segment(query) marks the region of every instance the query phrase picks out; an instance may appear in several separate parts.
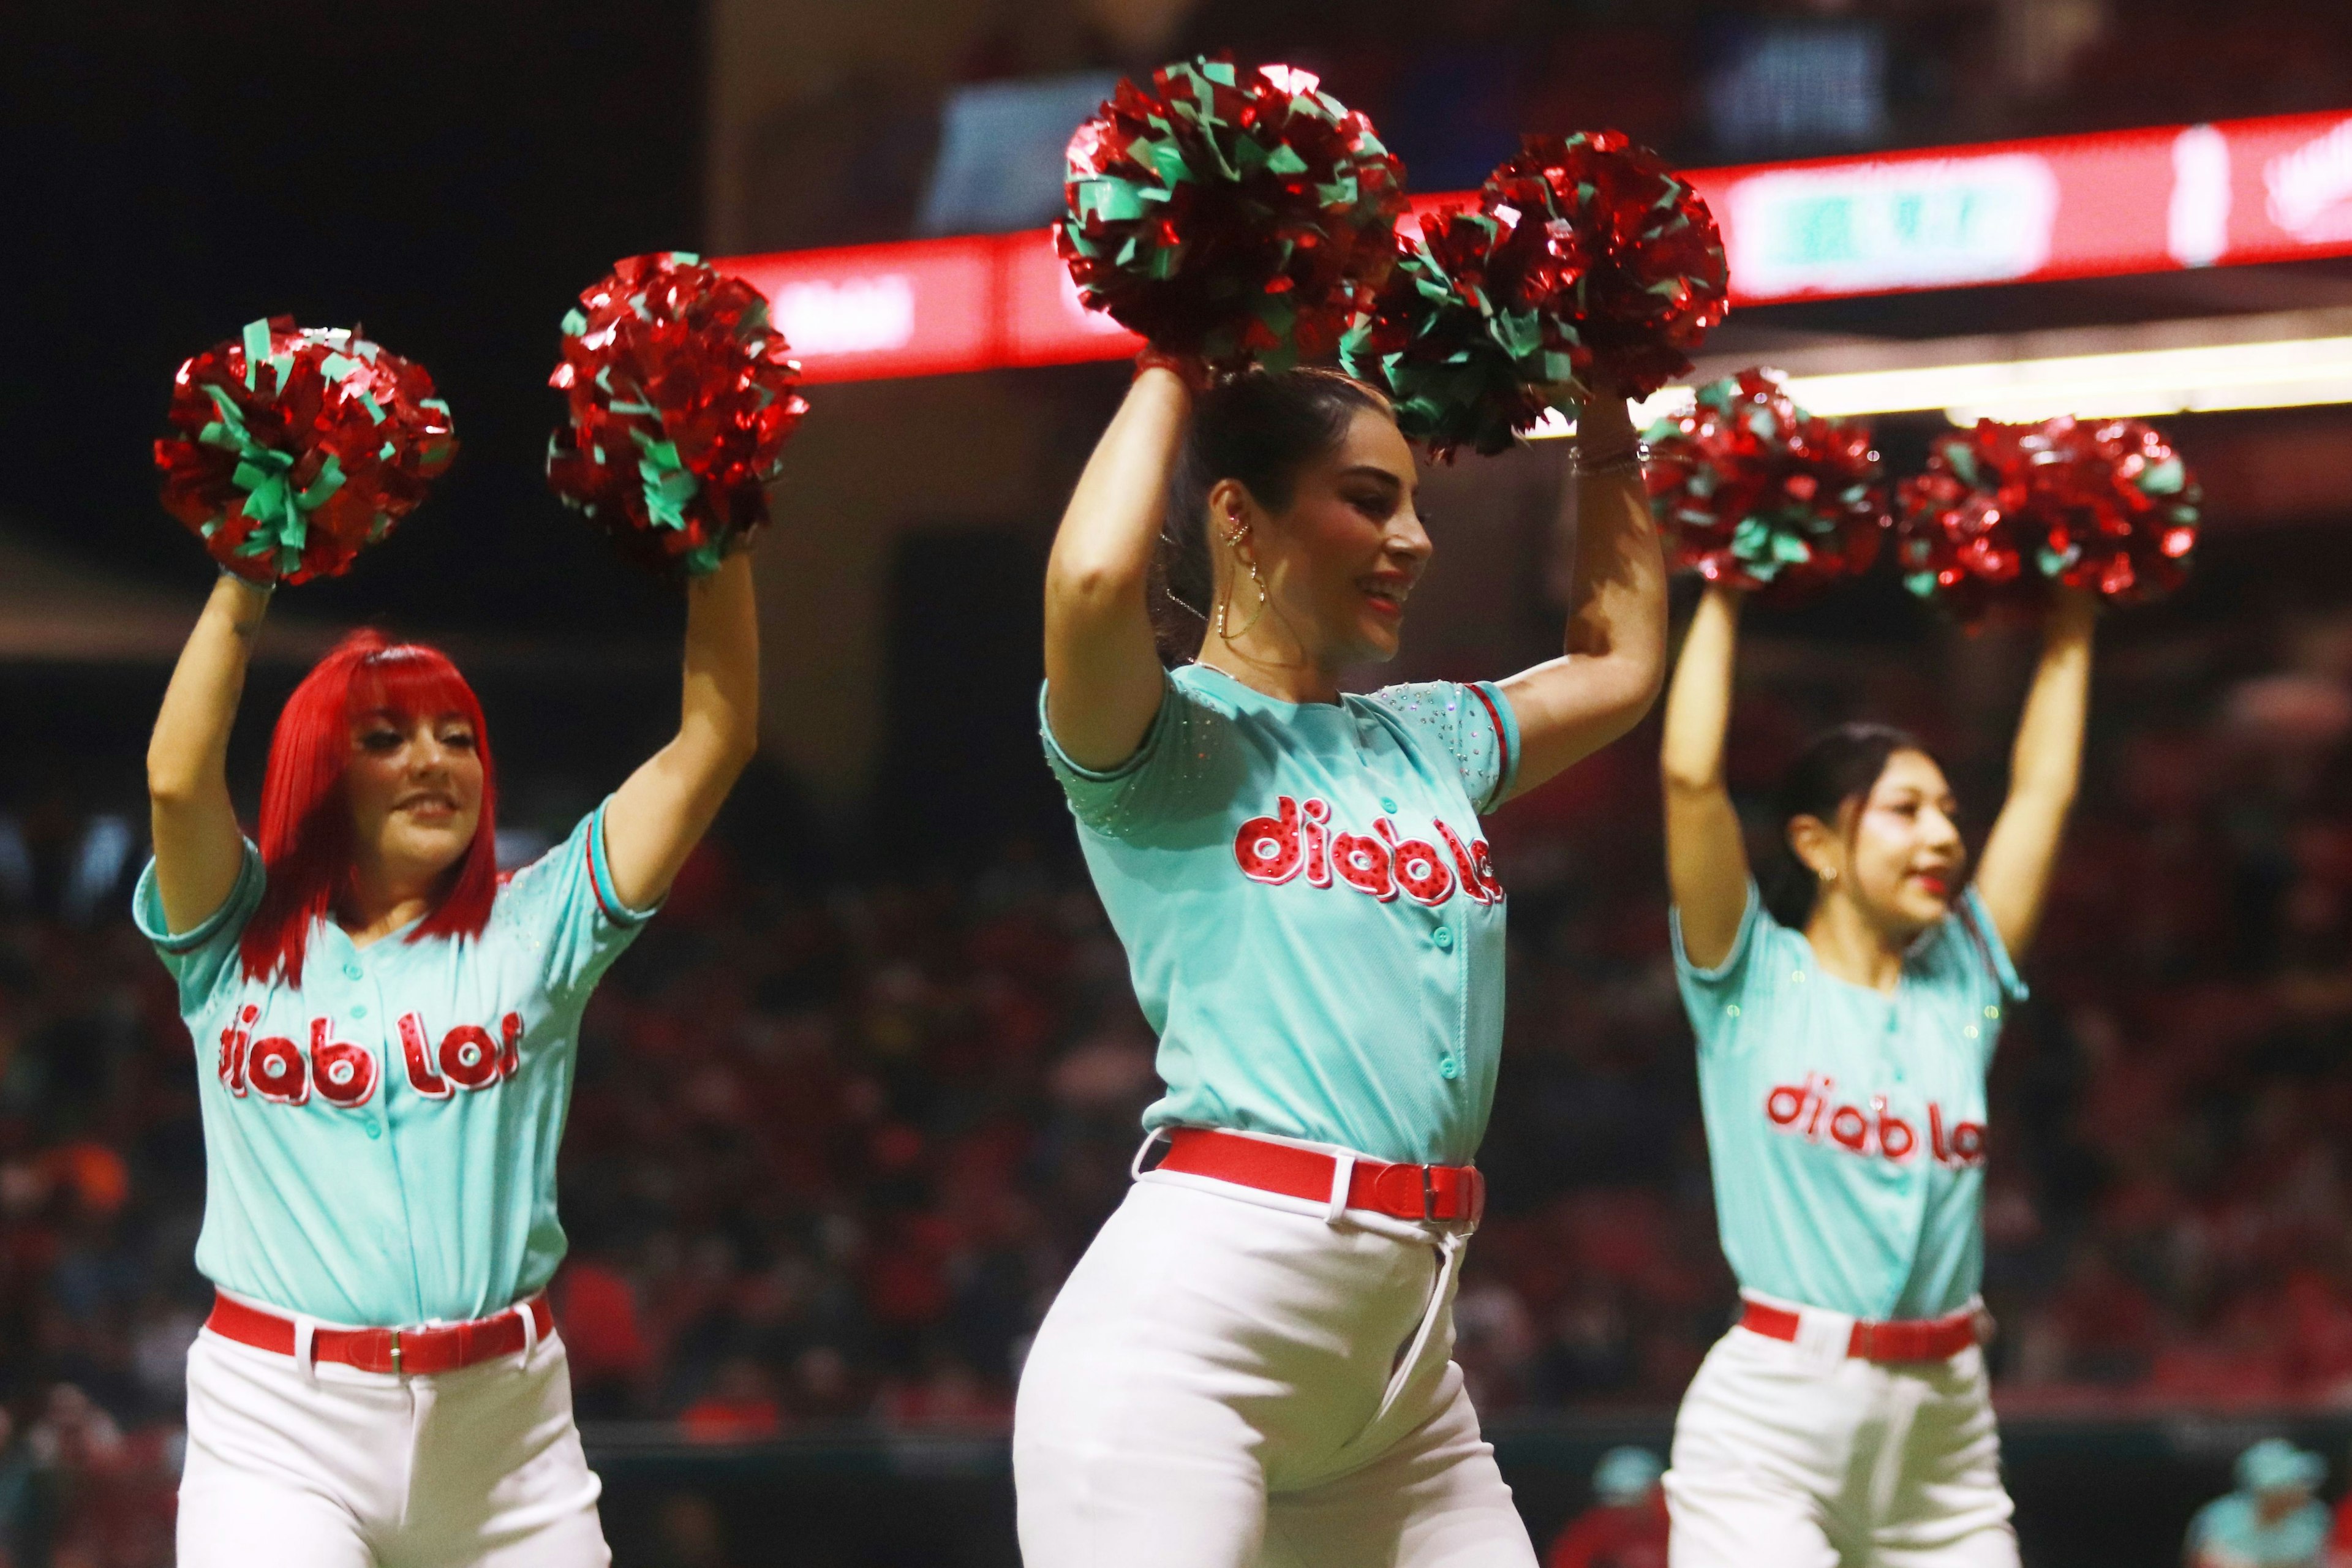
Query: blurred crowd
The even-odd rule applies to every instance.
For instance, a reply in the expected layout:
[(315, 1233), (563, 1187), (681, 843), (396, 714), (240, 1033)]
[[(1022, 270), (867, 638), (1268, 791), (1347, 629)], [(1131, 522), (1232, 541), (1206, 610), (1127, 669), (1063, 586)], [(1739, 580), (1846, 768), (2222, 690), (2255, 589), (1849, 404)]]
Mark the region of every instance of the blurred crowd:
[[(586, 1420), (664, 1420), (697, 1440), (756, 1439), (846, 1421), (898, 1428), (1002, 1428), (1025, 1342), (1057, 1283), (1124, 1188), (1153, 1058), (1118, 950), (1067, 840), (1003, 845), (970, 869), (897, 878), (805, 874), (737, 835), (712, 841), (600, 991), (584, 1025), (562, 1195), (574, 1250), (554, 1289)], [(1997, 1386), (2007, 1404), (2262, 1405), (2352, 1399), (2352, 620), (2252, 618), (2117, 638), (2101, 663), (2087, 785), (2030, 982), (1996, 1066), (1988, 1231)], [(64, 1531), (47, 1562), (152, 1562), (167, 1532), (184, 1354), (207, 1301), (189, 1262), (204, 1188), (194, 1058), (163, 973), (122, 913), (142, 847), (137, 823), (55, 790), (0, 817), (0, 1546)], [(1505, 1088), (1484, 1155), (1495, 1198), (1457, 1305), (1462, 1358), (1486, 1414), (1670, 1405), (1727, 1316), (1733, 1289), (1715, 1242), (1689, 1041), (1666, 958), (1651, 731), (1645, 729), (1490, 824), (1514, 909)], [(1782, 636), (1759, 616), (1734, 730), (1735, 789), (1753, 801), (1816, 725), (1863, 711), (1910, 724), (1943, 751), (1980, 828), (1997, 802), (2027, 639), (1950, 637), (1932, 658)]]

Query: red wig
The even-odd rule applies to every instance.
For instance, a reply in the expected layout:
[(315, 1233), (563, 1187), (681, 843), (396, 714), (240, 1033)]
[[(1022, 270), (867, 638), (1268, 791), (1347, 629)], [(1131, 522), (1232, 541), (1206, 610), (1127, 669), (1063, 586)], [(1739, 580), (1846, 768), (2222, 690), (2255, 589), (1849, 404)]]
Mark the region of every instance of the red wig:
[(407, 939), (479, 933), (488, 922), (496, 891), (495, 772), (479, 700), (455, 666), (440, 651), (417, 644), (394, 644), (377, 630), (363, 629), (349, 635), (316, 665), (290, 696), (275, 726), (264, 786), (259, 846), (267, 879), (263, 897), (239, 940), (243, 971), (249, 979), (299, 984), (311, 925), (331, 916), (336, 899), (348, 888), (354, 866), (352, 825), (343, 785), (351, 753), (352, 723), (367, 714), (386, 712), (404, 727), (423, 717), (457, 714), (472, 724), (483, 773), (479, 821), (467, 853), (450, 869), (439, 900)]

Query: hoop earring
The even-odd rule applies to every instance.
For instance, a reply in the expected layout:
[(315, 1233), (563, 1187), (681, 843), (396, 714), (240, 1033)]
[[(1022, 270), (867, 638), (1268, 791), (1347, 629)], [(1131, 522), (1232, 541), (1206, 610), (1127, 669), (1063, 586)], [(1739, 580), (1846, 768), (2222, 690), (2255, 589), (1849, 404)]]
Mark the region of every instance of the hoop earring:
[(1244, 560), (1238, 554), (1239, 542), (1250, 532), (1248, 527), (1235, 512), (1228, 514), (1229, 530), (1225, 542), (1235, 550), (1235, 559), (1246, 566), (1261, 600), (1256, 613), (1244, 626), (1236, 632), (1230, 629), (1228, 620), (1232, 595), (1229, 592), (1220, 602), (1217, 608), (1216, 627), (1219, 639), (1230, 642), (1234, 637), (1246, 636), (1263, 618), (1270, 601), (1258, 564), (1254, 558)]

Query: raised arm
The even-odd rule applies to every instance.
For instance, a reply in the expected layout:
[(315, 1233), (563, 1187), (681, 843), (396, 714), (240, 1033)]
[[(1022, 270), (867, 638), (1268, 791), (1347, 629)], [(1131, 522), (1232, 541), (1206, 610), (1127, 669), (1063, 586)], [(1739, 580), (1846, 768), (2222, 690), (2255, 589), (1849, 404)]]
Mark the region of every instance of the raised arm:
[(1685, 951), (1691, 963), (1703, 969), (1715, 967), (1729, 955), (1745, 911), (1750, 874), (1740, 824), (1726, 784), (1724, 762), (1742, 595), (1724, 586), (1710, 586), (1702, 596), (1685, 639), (1666, 702), (1661, 761), (1670, 895), (1678, 913)]
[(173, 669), (151, 739), (147, 763), (157, 888), (171, 932), (191, 931), (220, 909), (235, 888), (242, 864), (243, 844), (226, 775), (226, 753), (255, 638), (268, 602), (268, 592), (226, 573), (218, 578)]
[(1666, 621), (1665, 580), (1660, 541), (1635, 455), (1636, 441), (1626, 403), (1613, 395), (1589, 400), (1580, 411), (1575, 575), (1561, 656), (1502, 682), (1517, 722), (1522, 748), (1513, 794), (1534, 788), (1635, 726), (1655, 699), (1664, 672)]
[(2086, 720), (2096, 602), (2088, 593), (2066, 590), (2056, 595), (2045, 623), (2042, 654), (2013, 744), (2010, 792), (1986, 845), (1975, 882), (2002, 941), (2012, 955), (2021, 955), (2038, 929), (2063, 826), (2077, 793)]
[(760, 700), (758, 625), (750, 556), (740, 550), (727, 557), (717, 570), (688, 581), (681, 716), (677, 735), (638, 768), (615, 793), (604, 815), (605, 850), (615, 893), (630, 908), (646, 909), (660, 900), (757, 749)]
[(1150, 571), (1161, 526), (1167, 485), (1191, 413), (1191, 390), (1175, 370), (1146, 361), (1117, 414), (1099, 440), (1066, 509), (1048, 561), (1045, 608), (1047, 716), (1055, 739), (1067, 756), (1084, 768), (1108, 769), (1135, 754), (1157, 713), (1164, 684), (1147, 599)]

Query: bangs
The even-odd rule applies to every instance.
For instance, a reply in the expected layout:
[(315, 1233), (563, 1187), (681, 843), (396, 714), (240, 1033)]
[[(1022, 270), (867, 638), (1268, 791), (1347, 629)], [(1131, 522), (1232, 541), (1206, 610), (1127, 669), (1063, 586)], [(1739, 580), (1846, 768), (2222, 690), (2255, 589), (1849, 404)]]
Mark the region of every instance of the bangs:
[(370, 655), (352, 671), (345, 710), (352, 721), (381, 712), (404, 724), (454, 715), (465, 718), (479, 731), (482, 713), (475, 693), (454, 665), (437, 650), (414, 644), (390, 646)]

